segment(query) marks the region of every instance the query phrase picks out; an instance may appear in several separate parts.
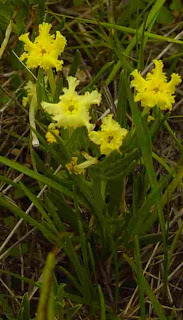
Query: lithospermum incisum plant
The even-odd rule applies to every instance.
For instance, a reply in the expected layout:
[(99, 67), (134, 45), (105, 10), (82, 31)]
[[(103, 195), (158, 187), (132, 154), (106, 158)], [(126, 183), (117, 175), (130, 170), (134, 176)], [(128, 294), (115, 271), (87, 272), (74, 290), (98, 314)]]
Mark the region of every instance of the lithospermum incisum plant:
[(141, 101), (141, 106), (151, 108), (157, 106), (162, 110), (172, 110), (172, 105), (175, 101), (175, 97), (174, 95), (175, 91), (175, 87), (182, 81), (179, 75), (174, 73), (171, 75), (171, 79), (168, 83), (165, 73), (163, 73), (163, 62), (160, 60), (153, 60), (155, 67), (151, 72), (147, 73), (145, 80), (138, 71), (139, 70), (134, 70), (131, 74), (135, 79), (131, 81), (131, 85), (135, 88), (137, 92), (135, 96), (135, 102)]

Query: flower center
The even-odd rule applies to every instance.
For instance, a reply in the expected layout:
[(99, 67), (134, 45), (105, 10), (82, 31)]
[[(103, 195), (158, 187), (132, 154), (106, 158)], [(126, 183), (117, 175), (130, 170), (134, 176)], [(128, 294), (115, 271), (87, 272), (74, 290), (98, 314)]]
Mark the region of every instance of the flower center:
[(46, 50), (45, 49), (41, 49), (41, 53), (43, 56), (46, 52)]
[(157, 93), (159, 92), (159, 87), (154, 87), (153, 90), (156, 94)]
[(75, 106), (73, 105), (69, 105), (68, 110), (69, 111), (72, 113), (75, 109)]
[(108, 139), (108, 143), (109, 143), (113, 140), (113, 136), (109, 136)]

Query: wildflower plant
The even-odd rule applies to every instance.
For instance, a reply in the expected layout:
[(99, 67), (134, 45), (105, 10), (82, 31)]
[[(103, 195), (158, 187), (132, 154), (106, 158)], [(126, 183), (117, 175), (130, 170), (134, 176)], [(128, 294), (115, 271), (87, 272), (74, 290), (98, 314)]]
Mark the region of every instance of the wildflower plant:
[[(24, 52), (19, 59), (25, 62), (28, 68), (33, 69), (37, 77), (37, 82), (28, 81), (25, 87), (26, 94), (22, 102), (23, 106), (29, 105), (29, 116), (33, 139), (39, 143), (39, 153), (36, 149), (31, 149), (32, 169), (1, 156), (0, 162), (38, 181), (35, 188), (28, 188), (22, 180), (18, 185), (16, 181), (4, 177), (4, 182), (9, 183), (28, 199), (39, 213), (29, 214), (31, 209), (23, 210), (14, 202), (0, 194), (0, 204), (33, 226), (50, 242), (54, 249), (49, 255), (43, 273), (43, 283), (41, 287), (41, 296), (37, 309), (38, 319), (61, 319), (66, 314), (70, 320), (80, 308), (85, 307), (83, 315), (89, 314), (92, 318), (115, 319), (126, 316), (119, 298), (123, 293), (123, 281), (120, 277), (128, 262), (134, 273), (133, 288), (136, 280), (139, 292), (140, 310), (137, 318), (146, 319), (145, 295), (159, 319), (166, 320), (165, 312), (148, 281), (141, 262), (140, 249), (145, 242), (153, 247), (157, 243), (164, 258), (163, 265), (164, 273), (162, 283), (166, 293), (171, 256), (174, 252), (175, 244), (168, 243), (169, 225), (163, 210), (183, 176), (183, 169), (169, 162), (154, 151), (152, 144), (155, 143), (163, 124), (172, 136), (180, 151), (183, 152), (183, 146), (172, 132), (163, 111), (167, 110), (171, 111), (175, 100), (175, 89), (182, 82), (179, 74), (173, 73), (169, 82), (163, 70), (163, 61), (154, 59), (154, 67), (144, 78), (136, 68), (132, 73), (134, 59), (128, 63), (123, 63), (123, 59), (127, 59), (130, 51), (119, 57), (124, 70), (116, 78), (119, 83), (117, 104), (107, 110), (102, 83), (106, 71), (112, 64), (105, 66), (86, 87), (75, 76), (78, 66), (74, 57), (74, 66), (67, 77), (61, 73), (63, 62), (59, 56), (65, 50), (66, 38), (58, 31), (51, 35), (51, 25), (45, 22), (39, 25), (39, 33), (31, 42), (29, 32), (20, 36), (19, 40), (24, 42)], [(158, 107), (159, 113), (146, 116), (136, 102), (140, 102), (141, 106), (148, 109)], [(148, 234), (155, 221), (159, 221), (161, 233), (156, 234)], [(64, 314), (65, 298), (77, 305)], [(116, 64), (105, 82), (109, 84), (112, 76), (119, 68)], [(55, 270), (59, 270), (63, 283), (59, 283)], [(50, 87), (44, 82), (45, 76), (48, 76)], [(109, 273), (111, 280), (106, 286), (106, 277)], [(152, 22), (157, 15), (152, 9)], [(39, 193), (35, 195), (36, 188), (42, 188)], [(163, 168), (163, 178), (158, 176)], [(99, 119), (103, 119), (100, 126), (97, 125)], [(154, 161), (158, 169), (158, 175), (155, 170)], [(35, 286), (39, 286), (38, 282), (32, 282)], [(67, 80), (68, 86), (62, 85)], [(37, 120), (34, 119), (37, 111)]]

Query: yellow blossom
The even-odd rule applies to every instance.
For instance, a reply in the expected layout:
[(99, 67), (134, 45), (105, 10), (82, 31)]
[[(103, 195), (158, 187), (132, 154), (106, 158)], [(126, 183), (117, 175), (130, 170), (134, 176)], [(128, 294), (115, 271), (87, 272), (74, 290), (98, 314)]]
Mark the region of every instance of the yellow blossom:
[(135, 70), (131, 73), (134, 78), (131, 82), (132, 86), (136, 89), (137, 93), (135, 97), (135, 101), (141, 101), (141, 105), (144, 107), (148, 107), (150, 108), (156, 106), (163, 110), (169, 109), (170, 110), (172, 109), (172, 105), (175, 101), (175, 88), (181, 81), (180, 75), (173, 73), (171, 76), (171, 80), (167, 83), (167, 76), (162, 72), (163, 66), (163, 62), (160, 60), (153, 60), (155, 67), (150, 74), (150, 72), (146, 75), (146, 79), (143, 78), (139, 72)]
[(82, 152), (83, 157), (87, 160), (79, 164), (77, 164), (78, 157), (72, 157), (72, 159), (70, 163), (68, 163), (65, 165), (68, 170), (70, 174), (77, 174), (75, 175), (81, 174), (85, 174), (85, 169), (92, 165), (94, 165), (98, 163), (98, 159), (91, 156), (85, 152)]
[(72, 157), (72, 158), (71, 162), (66, 164), (65, 166), (71, 175), (72, 174), (76, 174), (76, 175), (80, 174), (84, 174), (85, 173), (85, 169), (81, 168), (78, 168), (77, 162), (78, 158), (76, 157)]
[(48, 143), (53, 144), (51, 143), (56, 143), (57, 141), (54, 135), (53, 136), (53, 132), (56, 136), (59, 136), (59, 130), (52, 130), (52, 132), (48, 131), (45, 136), (47, 140)]
[(51, 28), (51, 24), (45, 23), (39, 25), (39, 35), (36, 37), (34, 42), (31, 42), (29, 38), (29, 33), (25, 33), (18, 38), (25, 43), (24, 48), (25, 52), (21, 55), (20, 59), (22, 60), (27, 59), (26, 64), (28, 68), (34, 68), (41, 67), (46, 70), (50, 68), (56, 68), (57, 71), (61, 70), (62, 68), (63, 61), (58, 59), (59, 54), (64, 50), (66, 44), (66, 40), (64, 36), (58, 31), (56, 31), (56, 36), (49, 33)]
[(99, 145), (100, 145), (100, 150), (101, 154), (109, 155), (112, 151), (116, 150), (118, 151), (122, 144), (123, 140), (125, 137), (128, 131), (125, 129), (120, 127), (120, 125), (112, 118), (112, 114), (110, 114), (102, 120), (101, 131), (90, 131), (89, 136), (90, 140)]
[(64, 127), (66, 128), (71, 127), (75, 128), (83, 126), (86, 126), (88, 130), (92, 129), (93, 125), (89, 122), (91, 118), (89, 114), (89, 110), (92, 104), (96, 104), (99, 105), (101, 100), (101, 94), (99, 94), (97, 90), (91, 92), (91, 93), (87, 92), (83, 95), (79, 95), (75, 90), (79, 83), (79, 81), (74, 77), (67, 77), (68, 84), (68, 88), (63, 89), (64, 94), (59, 97), (60, 101), (55, 104), (44, 102), (42, 104), (43, 109), (51, 115), (54, 123), (50, 124), (50, 128), (60, 127)]
[(155, 118), (153, 116), (149, 115), (147, 119), (147, 122), (150, 122), (155, 120)]

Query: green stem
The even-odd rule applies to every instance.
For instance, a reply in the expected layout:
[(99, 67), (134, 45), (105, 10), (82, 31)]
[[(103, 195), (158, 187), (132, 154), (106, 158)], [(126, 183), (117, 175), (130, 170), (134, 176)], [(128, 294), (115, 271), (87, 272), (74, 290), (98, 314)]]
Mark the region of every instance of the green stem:
[(52, 68), (49, 68), (47, 71), (48, 78), (51, 90), (52, 95), (54, 96), (56, 89), (55, 79), (54, 76)]
[[(34, 128), (32, 129), (36, 130), (35, 117), (35, 106), (36, 108), (34, 97), (31, 101), (29, 111), (29, 120), (31, 128)], [(32, 143), (33, 147), (38, 147), (39, 145), (39, 141), (35, 133), (33, 131), (31, 132), (32, 136)]]

